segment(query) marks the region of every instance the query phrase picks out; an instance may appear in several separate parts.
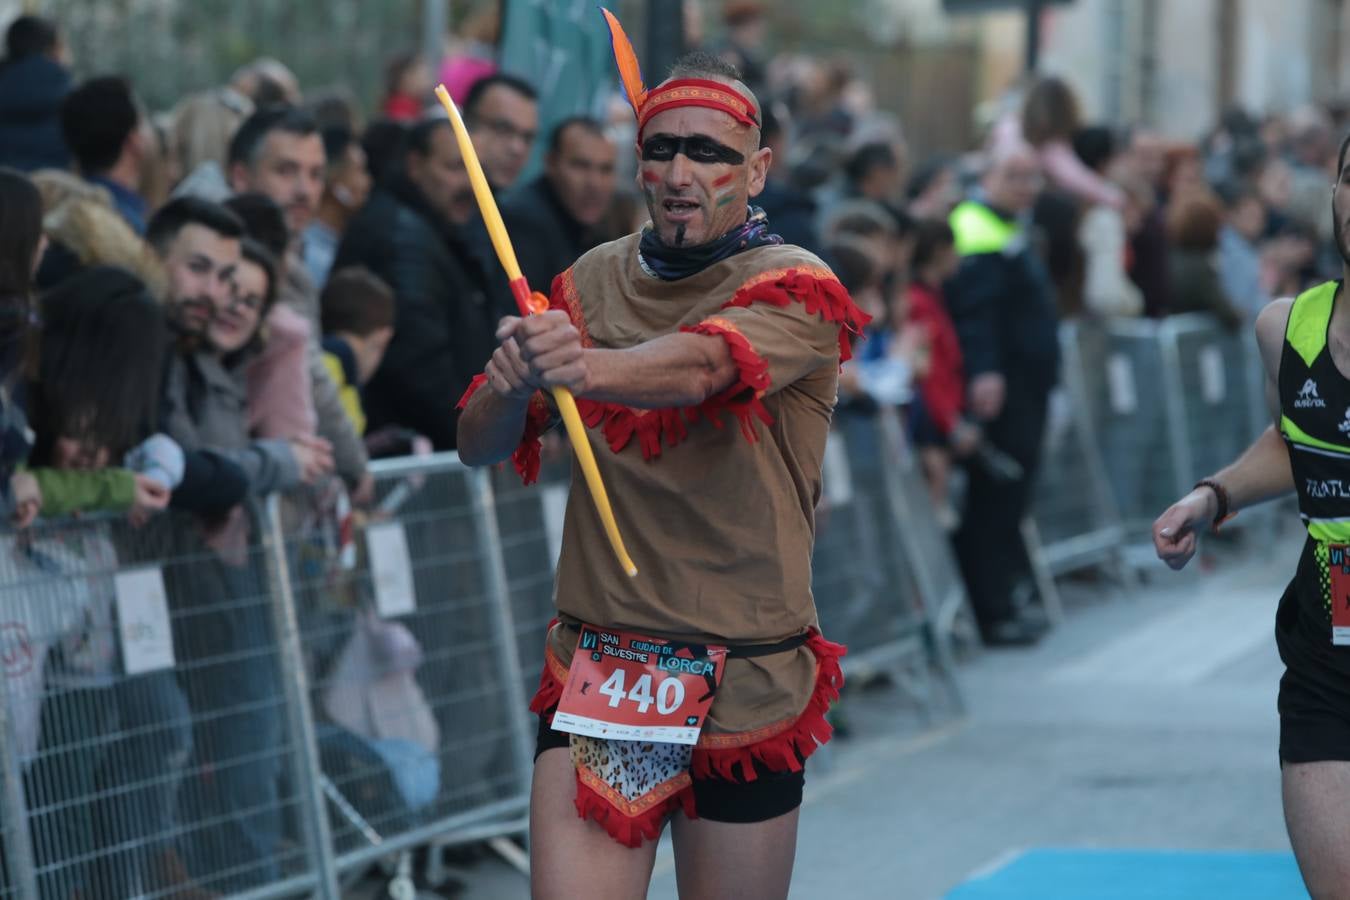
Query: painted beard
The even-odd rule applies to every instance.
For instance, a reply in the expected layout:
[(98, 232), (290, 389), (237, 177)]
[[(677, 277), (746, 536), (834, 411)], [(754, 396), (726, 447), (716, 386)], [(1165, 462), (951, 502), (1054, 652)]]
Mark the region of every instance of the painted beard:
[(677, 226), (675, 234), (675, 246), (680, 247), (684, 246), (686, 234), (686, 225), (682, 223)]

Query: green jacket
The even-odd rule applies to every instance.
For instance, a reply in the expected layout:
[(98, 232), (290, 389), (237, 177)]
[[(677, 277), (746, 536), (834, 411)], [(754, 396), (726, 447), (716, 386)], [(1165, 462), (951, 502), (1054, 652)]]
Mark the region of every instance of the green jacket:
[(130, 470), (115, 468), (96, 470), (72, 470), (45, 468), (36, 468), (29, 470), (38, 483), (42, 496), (41, 515), (45, 518), (63, 517), (76, 512), (125, 512), (135, 503), (135, 476)]

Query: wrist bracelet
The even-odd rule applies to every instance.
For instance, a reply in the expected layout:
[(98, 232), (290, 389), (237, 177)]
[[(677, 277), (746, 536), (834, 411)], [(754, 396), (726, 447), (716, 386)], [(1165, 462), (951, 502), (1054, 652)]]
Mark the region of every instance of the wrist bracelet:
[(1230, 512), (1230, 499), (1227, 490), (1217, 481), (1210, 479), (1204, 479), (1195, 484), (1193, 490), (1208, 486), (1214, 493), (1217, 500), (1217, 509), (1212, 524), (1214, 531), (1218, 531), (1221, 525), (1237, 514)]

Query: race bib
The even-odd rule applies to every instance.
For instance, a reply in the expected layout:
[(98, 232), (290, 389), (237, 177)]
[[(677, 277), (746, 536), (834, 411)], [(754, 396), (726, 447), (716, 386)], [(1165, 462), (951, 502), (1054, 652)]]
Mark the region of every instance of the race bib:
[(1332, 627), (1332, 644), (1339, 646), (1350, 646), (1350, 548), (1345, 545), (1330, 544), (1327, 549), (1330, 580)]
[(552, 727), (560, 731), (607, 739), (654, 741), (695, 745), (723, 674), (727, 651), (725, 647), (689, 644), (583, 625)]

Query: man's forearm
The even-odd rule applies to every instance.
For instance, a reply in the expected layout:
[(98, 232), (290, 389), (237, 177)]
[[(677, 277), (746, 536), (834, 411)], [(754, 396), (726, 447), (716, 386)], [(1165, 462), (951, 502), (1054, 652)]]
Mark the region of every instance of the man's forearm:
[(737, 368), (727, 343), (718, 336), (689, 333), (680, 333), (665, 336), (624, 350), (589, 349), (584, 352), (590, 382), (583, 394), (589, 399), (648, 409), (693, 406), (731, 386), (737, 378)]
[(473, 395), (459, 419), (457, 435), (457, 450), (460, 458), (466, 465), (475, 466), (494, 464), (507, 459), (518, 446), (524, 433), (525, 419), (529, 401), (506, 397), (485, 385)]
[(1214, 477), (1228, 492), (1231, 512), (1246, 508), (1288, 493), (1295, 488), (1287, 450), (1275, 426), (1269, 426), (1255, 442), (1233, 463), (1222, 470)]

